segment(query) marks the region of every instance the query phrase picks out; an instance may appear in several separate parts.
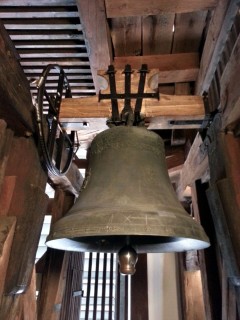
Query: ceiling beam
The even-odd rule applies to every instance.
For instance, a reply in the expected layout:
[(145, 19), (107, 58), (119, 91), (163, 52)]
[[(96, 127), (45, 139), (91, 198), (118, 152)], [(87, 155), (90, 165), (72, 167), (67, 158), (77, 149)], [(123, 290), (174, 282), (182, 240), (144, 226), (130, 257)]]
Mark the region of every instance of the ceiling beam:
[(208, 10), (214, 8), (217, 4), (218, 0), (203, 0), (199, 1), (185, 0), (161, 0), (163, 1), (156, 0), (148, 1), (146, 4), (146, 0), (140, 0), (136, 1), (128, 0), (105, 0), (106, 6), (107, 16), (108, 18), (121, 17), (133, 16), (156, 15), (165, 12), (180, 13), (197, 11)]
[(231, 28), (234, 21), (234, 18), (238, 12), (239, 8), (239, 0), (219, 0), (216, 8), (211, 19), (208, 30), (206, 39), (203, 50), (198, 77), (195, 87), (195, 93), (201, 95), (205, 91), (207, 92), (209, 88), (215, 72), (223, 50), (227, 40), (228, 34)]
[(130, 64), (132, 68), (136, 69), (140, 68), (142, 64), (147, 64), (149, 69), (155, 68), (159, 69), (159, 83), (172, 83), (194, 81), (197, 79), (199, 68), (199, 57), (198, 53), (179, 53), (175, 54), (150, 55), (146, 56), (134, 56), (114, 57), (114, 66), (119, 69), (124, 68), (126, 64)]
[(80, 19), (85, 40), (89, 56), (90, 65), (94, 83), (96, 91), (98, 94), (99, 88), (97, 77), (97, 71), (102, 69), (106, 71), (108, 67), (112, 62), (112, 53), (111, 40), (110, 33), (106, 17), (104, 0), (76, 0), (79, 12)]

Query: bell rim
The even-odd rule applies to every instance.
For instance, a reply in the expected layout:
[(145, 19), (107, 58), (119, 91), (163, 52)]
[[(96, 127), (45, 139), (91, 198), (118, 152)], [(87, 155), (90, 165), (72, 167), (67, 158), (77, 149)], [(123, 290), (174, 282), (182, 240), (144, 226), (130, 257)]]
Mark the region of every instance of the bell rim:
[[(138, 253), (158, 253), (177, 252), (181, 252), (195, 250), (200, 250), (208, 248), (210, 245), (208, 239), (202, 240), (203, 239), (167, 237), (165, 238), (171, 238), (172, 241), (161, 242), (164, 237), (160, 236), (147, 236), (148, 239), (153, 238), (153, 243), (149, 243), (143, 235), (125, 236), (121, 234), (121, 241), (117, 242), (117, 244), (115, 240), (117, 236), (111, 236), (104, 237), (104, 241), (109, 242), (102, 244), (101, 241), (103, 240), (101, 236), (93, 237), (94, 236), (81, 237), (80, 241), (75, 238), (69, 238), (47, 239), (46, 243), (48, 247), (60, 250), (82, 252), (100, 252), (117, 253), (124, 245), (125, 247), (127, 241), (129, 241), (131, 245), (136, 251)], [(143, 243), (138, 244), (137, 239), (144, 238)]]

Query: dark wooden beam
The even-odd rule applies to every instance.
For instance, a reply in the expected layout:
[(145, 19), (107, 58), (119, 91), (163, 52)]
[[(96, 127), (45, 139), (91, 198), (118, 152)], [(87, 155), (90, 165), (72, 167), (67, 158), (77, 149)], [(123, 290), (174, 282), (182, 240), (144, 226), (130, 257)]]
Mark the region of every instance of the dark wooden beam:
[(59, 319), (60, 314), (61, 310), (61, 306), (64, 293), (64, 289), (66, 284), (66, 280), (67, 272), (69, 257), (70, 253), (60, 250), (48, 249), (45, 269), (43, 274), (42, 281), (38, 303), (38, 320), (53, 319)]
[(209, 238), (211, 246), (207, 249), (198, 251), (199, 264), (201, 272), (202, 283), (203, 289), (203, 295), (205, 310), (206, 319), (213, 320), (217, 319), (221, 319), (221, 308), (218, 307), (221, 305), (221, 288), (219, 276), (218, 272), (215, 271), (218, 270), (218, 250), (216, 247), (216, 235), (212, 218), (206, 195), (206, 191), (208, 187), (207, 183), (202, 184), (200, 180), (197, 180), (191, 189), (194, 218), (201, 223), (201, 224)]
[(140, 69), (142, 64), (147, 64), (149, 69), (159, 69), (159, 83), (172, 83), (181, 82), (196, 81), (199, 69), (199, 57), (198, 53), (178, 53), (174, 54), (151, 55), (143, 56), (134, 56), (114, 57), (114, 66), (119, 69), (124, 68), (126, 64), (130, 64), (132, 68), (136, 69)]
[(201, 94), (205, 91), (207, 92), (211, 83), (223, 50), (226, 43), (227, 37), (229, 32), (231, 28), (235, 17), (239, 9), (238, 2), (237, 0), (220, 0), (217, 4), (210, 22), (201, 60), (199, 73), (198, 78), (196, 83), (195, 94)]
[(177, 167), (178, 167), (184, 164), (185, 157), (184, 146), (180, 147), (180, 146), (176, 147), (165, 147), (165, 152), (166, 158), (167, 168), (170, 169)]
[(205, 0), (201, 1), (183, 0), (173, 1), (175, 0), (165, 0), (161, 1), (155, 0), (148, 2), (146, 6), (146, 0), (133, 1), (129, 0), (119, 0), (116, 4), (116, 0), (106, 0), (107, 17), (110, 18), (116, 17), (133, 16), (156, 15), (164, 12), (168, 12), (179, 13), (196, 11), (207, 10), (214, 8), (218, 2), (215, 0)]
[(0, 270), (1, 274), (0, 281), (0, 296), (1, 298), (4, 292), (4, 285), (7, 269), (13, 238), (16, 222), (16, 217), (12, 217), (0, 216)]
[[(60, 250), (56, 250), (48, 248), (46, 255), (45, 261), (42, 272), (42, 280), (41, 287), (39, 295), (38, 314), (38, 320), (53, 319), (59, 319), (62, 305), (62, 302), (66, 285), (67, 272), (69, 263), (69, 259), (71, 255), (69, 252), (65, 252)], [(70, 208), (73, 204), (74, 200), (73, 196), (66, 193), (59, 189), (57, 189), (54, 198), (51, 210), (52, 218), (52, 224), (59, 220)]]
[(220, 91), (221, 105), (221, 110), (223, 114), (222, 121), (222, 125), (223, 129), (228, 129), (233, 130), (240, 122), (240, 94), (239, 85), (240, 63), (239, 59), (240, 49), (240, 35), (239, 35), (234, 47), (233, 51), (223, 73), (220, 84), (221, 92)]
[(106, 17), (104, 0), (76, 0), (82, 25), (83, 32), (85, 39), (89, 55), (90, 64), (95, 88), (98, 93), (99, 89), (99, 85), (97, 79), (97, 71), (102, 69), (105, 70), (109, 67), (107, 66), (112, 63), (112, 52), (110, 34), (108, 25)]
[(45, 189), (47, 176), (44, 172), (40, 163), (35, 143), (32, 138), (27, 139), (22, 137), (18, 138), (14, 138), (5, 173), (5, 178), (8, 178), (4, 186), (3, 194), (10, 197), (8, 207), (7, 205), (5, 215), (18, 217), (8, 267), (4, 290), (6, 294), (16, 294), (23, 293), (29, 285), (33, 267), (35, 262), (35, 257), (45, 212), (45, 207), (47, 203), (47, 198), (45, 194)]
[(24, 135), (27, 131), (34, 132), (35, 130), (33, 118), (33, 108), (29, 85), (26, 77), (20, 65), (16, 52), (10, 39), (2, 23), (0, 21), (0, 89), (1, 93), (0, 98), (0, 118), (5, 119), (9, 127), (19, 134)]
[(133, 320), (144, 319), (148, 319), (148, 285), (147, 262), (147, 254), (139, 254), (138, 257), (138, 261), (136, 266), (136, 270), (135, 274), (131, 277), (131, 319)]

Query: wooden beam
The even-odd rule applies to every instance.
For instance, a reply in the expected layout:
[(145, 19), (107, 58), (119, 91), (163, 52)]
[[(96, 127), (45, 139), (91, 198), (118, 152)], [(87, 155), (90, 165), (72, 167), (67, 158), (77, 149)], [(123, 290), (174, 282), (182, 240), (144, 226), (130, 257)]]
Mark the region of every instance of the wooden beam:
[(43, 274), (42, 282), (38, 304), (38, 315), (37, 319), (42, 320), (48, 319), (51, 320), (59, 319), (66, 280), (69, 256), (70, 254), (69, 252), (65, 252), (61, 250), (48, 249), (47, 256), (45, 271)]
[(131, 279), (131, 319), (133, 320), (144, 319), (148, 319), (148, 282), (147, 259), (147, 255), (146, 253), (144, 254), (139, 254), (138, 256), (138, 260), (135, 274), (134, 275)]
[(28, 289), (24, 295), (22, 295), (22, 302), (23, 306), (22, 317), (28, 319), (33, 319), (33, 320), (37, 319), (37, 308), (36, 289), (36, 275), (35, 268), (33, 268), (32, 276), (30, 285)]
[(181, 171), (180, 176), (179, 182), (176, 190), (178, 195), (179, 199), (183, 199), (184, 197), (184, 192), (187, 186), (190, 186), (194, 184), (196, 180), (201, 179), (201, 178), (208, 170), (208, 160), (207, 151), (203, 149), (200, 148), (203, 143), (202, 139), (199, 133), (198, 132), (185, 162)]
[[(13, 135), (14, 135), (13, 131), (9, 129), (7, 129), (7, 125), (6, 122), (0, 119), (0, 189), (4, 178), (5, 170), (7, 163), (13, 139)], [(0, 210), (1, 212), (1, 208)]]
[(224, 46), (225, 46), (228, 34), (232, 26), (235, 17), (239, 9), (238, 2), (237, 0), (219, 0), (215, 9), (209, 26), (201, 60), (200, 68), (198, 78), (196, 84), (195, 93), (200, 95), (205, 91), (207, 92), (211, 83), (223, 50)]
[(114, 57), (114, 67), (120, 69), (124, 68), (126, 64), (130, 64), (134, 69), (139, 69), (142, 64), (147, 64), (149, 69), (159, 69), (159, 83), (172, 83), (181, 82), (196, 81), (199, 69), (199, 57), (198, 53), (177, 53), (175, 54), (149, 55), (147, 56), (134, 56)]
[(77, 4), (81, 21), (89, 56), (90, 64), (94, 83), (97, 93), (99, 90), (97, 78), (97, 71), (101, 69), (105, 70), (109, 67), (107, 66), (112, 63), (112, 52), (110, 34), (108, 25), (106, 17), (104, 0), (76, 0)]
[[(59, 319), (66, 282), (67, 273), (69, 261), (70, 253), (59, 250), (50, 249), (48, 248), (46, 255), (45, 263), (42, 278), (42, 282), (40, 291), (39, 295), (38, 314), (38, 319), (41, 320), (49, 319), (50, 320)], [(70, 208), (74, 202), (74, 198), (71, 194), (71, 197), (61, 190), (56, 190), (51, 211), (52, 217), (52, 224), (61, 218)]]
[(9, 127), (19, 134), (24, 135), (27, 131), (34, 132), (33, 111), (34, 113), (30, 91), (30, 87), (18, 60), (14, 47), (2, 23), (0, 23), (0, 92), (1, 90), (0, 102), (1, 106), (0, 111), (0, 118), (5, 119)]
[[(184, 117), (204, 117), (205, 113), (204, 108), (202, 97), (198, 96), (192, 96), (188, 95), (184, 96), (166, 95), (162, 94), (160, 97), (160, 100), (154, 99), (144, 99), (142, 108), (142, 112), (145, 116), (150, 118), (159, 116), (163, 116), (175, 118)], [(74, 119), (89, 118), (107, 118), (111, 116), (111, 105), (109, 100), (101, 100), (99, 103), (97, 95), (92, 97), (80, 98), (67, 98), (62, 100), (60, 112), (60, 116), (61, 122), (70, 122)], [(120, 105), (120, 112), (123, 107), (123, 99)]]
[(200, 222), (205, 231), (209, 238), (211, 246), (205, 250), (198, 251), (198, 256), (201, 273), (203, 289), (203, 294), (205, 310), (205, 318), (209, 320), (222, 319), (221, 310), (220, 306), (222, 302), (221, 291), (221, 281), (219, 278), (219, 272), (215, 272), (219, 269), (218, 253), (218, 246), (216, 242), (216, 234), (209, 207), (206, 195), (206, 191), (210, 185), (207, 183), (203, 183), (198, 179), (195, 184), (191, 188), (192, 202), (194, 217), (196, 220)]
[(7, 269), (8, 265), (11, 247), (15, 228), (16, 222), (16, 217), (12, 217), (0, 216), (0, 275), (1, 273), (0, 282), (0, 297), (2, 297), (4, 290), (4, 286)]
[(178, 147), (165, 148), (166, 162), (168, 170), (174, 168), (178, 167), (184, 164), (184, 155), (185, 157), (184, 151), (184, 147), (182, 146), (183, 147), (178, 146)]
[(15, 176), (16, 178), (8, 179), (10, 187), (14, 184), (14, 188), (9, 195), (11, 201), (8, 207), (7, 216), (17, 216), (17, 223), (9, 263), (5, 285), (5, 294), (16, 294), (24, 292), (29, 285), (33, 267), (35, 262), (35, 257), (45, 212), (46, 201), (45, 188), (47, 179), (47, 175), (42, 168), (34, 140), (31, 138), (16, 137), (13, 142), (6, 169), (5, 176)]
[(207, 10), (214, 8), (218, 2), (215, 0), (204, 0), (200, 1), (184, 0), (180, 0), (176, 1), (172, 0), (165, 0), (161, 1), (155, 0), (148, 2), (146, 6), (146, 0), (130, 1), (132, 0), (119, 0), (116, 4), (116, 0), (105, 0), (107, 13), (107, 17), (110, 18), (118, 17), (133, 16), (156, 15), (164, 12), (168, 12), (179, 13), (196, 11)]
[(232, 53), (223, 73), (220, 84), (221, 110), (223, 114), (222, 119), (222, 125), (223, 129), (229, 128), (227, 129), (233, 130), (237, 124), (238, 126), (240, 122), (240, 94), (239, 85), (240, 63), (239, 59), (240, 49), (240, 35), (239, 35), (234, 47)]

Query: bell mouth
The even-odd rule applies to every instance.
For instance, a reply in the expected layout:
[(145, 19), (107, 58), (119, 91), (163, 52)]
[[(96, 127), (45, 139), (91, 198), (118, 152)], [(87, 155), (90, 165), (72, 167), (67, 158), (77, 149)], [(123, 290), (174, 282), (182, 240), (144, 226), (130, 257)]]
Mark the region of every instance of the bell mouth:
[(81, 237), (67, 238), (51, 239), (47, 239), (46, 243), (48, 247), (61, 250), (81, 252), (107, 252), (116, 253), (123, 247), (127, 244), (129, 244), (135, 249), (137, 253), (148, 253), (171, 252), (179, 252), (193, 250), (205, 249), (211, 244), (206, 240), (202, 240), (190, 238), (163, 236), (135, 235), (130, 236), (120, 235), (116, 235), (112, 236), (91, 236)]

